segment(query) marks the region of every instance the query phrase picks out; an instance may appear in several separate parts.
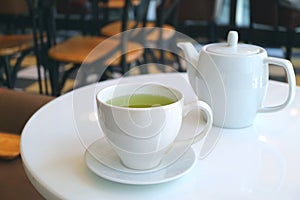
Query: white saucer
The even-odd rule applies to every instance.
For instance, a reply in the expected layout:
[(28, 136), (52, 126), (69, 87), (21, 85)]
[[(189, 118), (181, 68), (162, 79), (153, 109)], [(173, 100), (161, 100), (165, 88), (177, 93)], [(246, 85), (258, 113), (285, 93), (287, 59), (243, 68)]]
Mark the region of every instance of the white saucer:
[(90, 155), (94, 157), (97, 161), (106, 166), (118, 171), (129, 173), (147, 173), (157, 171), (169, 166), (170, 165), (174, 164), (186, 151), (188, 151), (191, 145), (191, 141), (185, 140), (187, 141), (178, 142), (174, 143), (168, 150), (165, 154), (162, 160), (158, 166), (154, 168), (145, 170), (137, 170), (129, 168), (123, 165), (119, 157), (113, 149), (112, 147), (107, 140), (106, 140), (104, 136), (103, 138), (97, 140), (92, 144), (89, 146), (87, 150)]
[(105, 139), (106, 138), (101, 138), (89, 146), (85, 153), (85, 160), (87, 165), (89, 169), (99, 176), (106, 179), (116, 182), (128, 184), (144, 185), (161, 183), (173, 180), (178, 178), (184, 175), (190, 171), (195, 164), (197, 160), (195, 151), (190, 147), (186, 148), (186, 144), (178, 143), (171, 148), (166, 154), (158, 167), (148, 170), (137, 170), (126, 168), (121, 162), (118, 156), (113, 150)]

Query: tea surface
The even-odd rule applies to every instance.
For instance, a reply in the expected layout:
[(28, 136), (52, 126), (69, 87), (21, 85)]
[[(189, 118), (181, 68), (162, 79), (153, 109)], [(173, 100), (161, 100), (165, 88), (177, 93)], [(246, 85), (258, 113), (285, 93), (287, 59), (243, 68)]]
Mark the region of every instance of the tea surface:
[(146, 108), (153, 107), (162, 106), (174, 103), (175, 102), (173, 99), (166, 97), (157, 95), (145, 94), (138, 94), (134, 95), (128, 95), (114, 98), (106, 102), (109, 104), (117, 106), (135, 108)]

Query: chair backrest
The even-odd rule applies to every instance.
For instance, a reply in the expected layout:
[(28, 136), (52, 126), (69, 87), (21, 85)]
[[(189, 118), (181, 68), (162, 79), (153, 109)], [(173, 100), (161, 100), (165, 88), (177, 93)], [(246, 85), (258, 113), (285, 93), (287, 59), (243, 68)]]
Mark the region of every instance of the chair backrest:
[(251, 25), (255, 24), (270, 25), (276, 27), (278, 24), (278, 0), (250, 0), (250, 21)]
[[(37, 69), (44, 68), (44, 79), (47, 80), (47, 75), (49, 64), (50, 63), (48, 55), (48, 51), (50, 47), (56, 44), (56, 33), (55, 29), (54, 10), (54, 4), (53, 0), (27, 0), (31, 21), (32, 31), (34, 39), (34, 49), (37, 61)], [(46, 80), (45, 85), (46, 94), (48, 94), (48, 85)]]
[[(204, 43), (208, 42), (210, 43), (212, 42), (216, 42), (218, 39), (216, 19), (216, 10), (217, 4), (216, 0), (181, 0), (178, 9), (178, 29), (183, 32), (193, 37), (199, 37), (199, 36), (207, 38), (206, 41), (200, 41)], [(192, 27), (199, 24), (200, 21), (201, 26), (204, 25), (201, 32), (196, 33), (187, 27)]]
[(26, 20), (28, 19), (28, 7), (26, 1), (27, 0), (0, 0), (0, 24), (2, 24), (6, 25), (4, 32), (9, 34), (18, 32), (21, 30), (23, 33), (25, 28), (28, 24)]
[(89, 10), (88, 6), (89, 4), (89, 0), (55, 0), (55, 6), (57, 10), (58, 13), (67, 14), (76, 14), (83, 15), (88, 14), (90, 10)]
[[(119, 31), (123, 32), (126, 31), (125, 34), (121, 34), (121, 40), (120, 45), (122, 53), (121, 57), (121, 61), (120, 65), (121, 65), (123, 70), (126, 65), (126, 57), (125, 53), (127, 49), (127, 45), (126, 45), (128, 40), (132, 35), (133, 32), (127, 30), (128, 25), (130, 16), (129, 15), (129, 10), (133, 8), (134, 5), (133, 5), (131, 0), (125, 0), (125, 4), (122, 10), (122, 20), (121, 30)], [(135, 17), (135, 23), (133, 27), (131, 28), (138, 28), (139, 24), (142, 23), (144, 28), (146, 26), (147, 20), (148, 11), (150, 0), (141, 0), (139, 4), (135, 9), (135, 14), (134, 19)], [(140, 34), (137, 36), (135, 37), (140, 37)]]
[(178, 9), (178, 20), (181, 21), (187, 20), (204, 21), (213, 21), (215, 18), (215, 0), (182, 0), (179, 5)]
[[(96, 29), (95, 24), (96, 22), (92, 23), (91, 16), (94, 9), (91, 5), (91, 1), (89, 0), (55, 0), (54, 3), (55, 9), (57, 14), (55, 18), (56, 18), (56, 22), (57, 30), (79, 30), (84, 34), (90, 34), (94, 35)], [(97, 0), (92, 0), (95, 1)]]
[(36, 42), (43, 44), (48, 44), (48, 48), (49, 47), (53, 45), (56, 44), (56, 37), (55, 22), (54, 15), (55, 11), (54, 6), (54, 1), (52, 0), (37, 0), (39, 1), (31, 0), (26, 0), (28, 1), (29, 9), (31, 17), (33, 29), (33, 33), (39, 41)]
[(178, 14), (178, 9), (180, 2), (183, 2), (184, 0), (183, 1), (177, 0), (163, 0), (159, 3), (161, 4), (158, 4), (156, 12), (157, 15), (156, 24), (157, 27), (162, 27), (164, 23), (165, 24), (170, 24), (174, 26), (178, 25), (177, 24)]
[(250, 25), (248, 37), (248, 42), (256, 44), (262, 46), (279, 46), (283, 45), (284, 40), (279, 30), (279, 7), (278, 0), (250, 0), (250, 8), (249, 12), (250, 16)]
[(17, 15), (24, 14), (28, 13), (28, 7), (26, 1), (27, 0), (0, 0), (0, 14)]
[[(147, 17), (149, 8), (150, 0), (141, 0), (138, 6), (135, 7), (135, 14), (134, 18), (135, 24), (133, 28), (137, 28), (141, 22), (142, 23), (144, 27), (145, 26), (147, 22)], [(134, 5), (133, 5), (131, 0), (125, 0), (125, 5), (122, 12), (122, 30), (120, 31), (125, 31), (127, 26), (127, 23), (130, 17), (129, 14), (129, 10), (133, 8)]]

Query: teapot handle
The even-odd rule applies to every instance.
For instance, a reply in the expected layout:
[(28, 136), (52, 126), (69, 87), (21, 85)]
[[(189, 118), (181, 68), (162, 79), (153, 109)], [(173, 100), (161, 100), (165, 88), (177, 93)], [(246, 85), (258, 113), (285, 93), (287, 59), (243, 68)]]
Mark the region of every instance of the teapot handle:
[(290, 104), (294, 98), (295, 97), (296, 89), (296, 85), (295, 74), (291, 62), (285, 59), (278, 58), (272, 57), (267, 57), (265, 58), (264, 59), (264, 63), (277, 65), (283, 67), (286, 72), (287, 76), (288, 83), (289, 87), (289, 91), (288, 95), (286, 99), (282, 104), (270, 107), (264, 107), (259, 109), (258, 112), (262, 112), (264, 113), (278, 111), (284, 108)]

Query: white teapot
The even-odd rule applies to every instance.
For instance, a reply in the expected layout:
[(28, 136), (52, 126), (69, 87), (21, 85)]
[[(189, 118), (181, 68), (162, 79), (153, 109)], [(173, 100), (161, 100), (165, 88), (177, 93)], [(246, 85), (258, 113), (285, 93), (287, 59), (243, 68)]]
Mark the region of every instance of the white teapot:
[[(238, 44), (238, 33), (235, 31), (230, 31), (228, 35), (227, 43), (214, 43), (203, 46), (199, 54), (190, 42), (181, 42), (176, 45), (183, 50), (188, 66), (187, 71), (190, 83), (199, 99), (208, 103), (211, 107), (213, 111), (214, 121), (214, 125), (226, 128), (240, 128), (247, 127), (253, 124), (256, 114), (260, 112), (272, 112), (280, 110), (289, 105), (294, 98), (296, 89), (296, 82), (293, 67), (290, 61), (284, 59), (272, 57), (268, 57), (266, 50), (258, 46), (246, 44)], [(269, 75), (268, 64), (282, 66), (286, 72), (289, 88), (289, 92), (285, 101), (280, 105), (269, 107), (263, 107), (262, 104), (265, 97), (268, 85)]]

